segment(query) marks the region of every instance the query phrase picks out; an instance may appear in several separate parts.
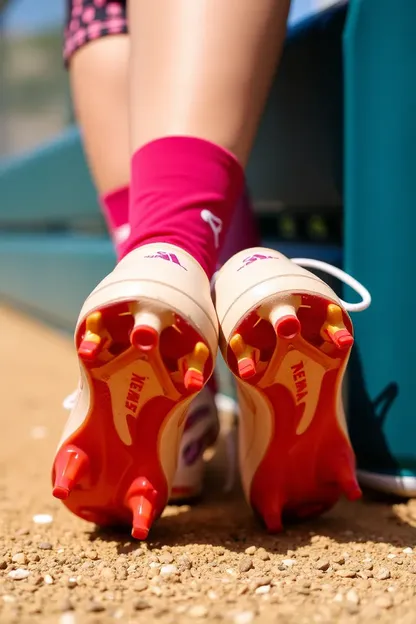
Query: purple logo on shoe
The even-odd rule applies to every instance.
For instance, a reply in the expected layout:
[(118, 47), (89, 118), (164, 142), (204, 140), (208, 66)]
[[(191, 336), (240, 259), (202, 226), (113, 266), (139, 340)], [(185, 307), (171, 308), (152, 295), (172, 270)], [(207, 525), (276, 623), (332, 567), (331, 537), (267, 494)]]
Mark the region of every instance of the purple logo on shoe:
[(189, 466), (193, 465), (202, 454), (205, 447), (203, 438), (193, 441), (185, 447), (183, 454), (183, 458), (186, 465)]
[(237, 270), (239, 271), (254, 262), (260, 260), (272, 259), (276, 259), (279, 260), (279, 258), (275, 256), (268, 255), (262, 254), (254, 254), (252, 255), (247, 257), (243, 259), (243, 265), (238, 268)]
[(182, 266), (176, 254), (166, 252), (162, 251), (159, 251), (154, 254), (148, 255), (144, 257), (147, 258), (158, 258), (175, 264), (187, 271), (186, 267)]

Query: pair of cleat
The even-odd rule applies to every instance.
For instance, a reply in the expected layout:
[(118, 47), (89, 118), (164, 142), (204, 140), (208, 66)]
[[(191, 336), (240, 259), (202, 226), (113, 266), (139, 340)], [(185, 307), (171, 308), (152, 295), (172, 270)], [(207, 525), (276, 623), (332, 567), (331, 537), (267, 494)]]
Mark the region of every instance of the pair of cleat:
[[(53, 467), (53, 492), (73, 513), (98, 524), (132, 523), (132, 536), (145, 540), (154, 521), (160, 516), (172, 491), (179, 449), (189, 409), (195, 396), (203, 389), (213, 371), (218, 343), (231, 372), (235, 375), (240, 406), (240, 471), (246, 498), (271, 531), (281, 530), (284, 518), (306, 518), (333, 506), (343, 493), (352, 501), (361, 495), (355, 476), (355, 462), (348, 436), (341, 400), (341, 385), (353, 341), (352, 325), (344, 304), (324, 281), (272, 250), (253, 250), (235, 255), (218, 273), (215, 286), (216, 311), (212, 302), (209, 282), (199, 265), (185, 252), (172, 246), (148, 245), (129, 254), (86, 300), (76, 330), (76, 346), (81, 368), (81, 391), (63, 435)], [(180, 264), (155, 262), (152, 258), (168, 258), (171, 251), (180, 259)]]

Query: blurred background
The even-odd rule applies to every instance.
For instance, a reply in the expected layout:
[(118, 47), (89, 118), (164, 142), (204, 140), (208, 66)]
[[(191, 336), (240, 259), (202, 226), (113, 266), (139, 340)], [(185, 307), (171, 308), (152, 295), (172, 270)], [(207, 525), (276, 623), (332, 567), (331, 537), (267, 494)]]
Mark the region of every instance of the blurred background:
[[(61, 46), (62, 26), (64, 18), (65, 4), (64, 0), (0, 0), (0, 158), (29, 150), (41, 143), (53, 138), (71, 121), (71, 113), (66, 72), (62, 64)], [(326, 8), (337, 0), (298, 0), (292, 5), (291, 22), (297, 21), (316, 10)]]
[(61, 46), (61, 35), (64, 12), (64, 0), (0, 0), (0, 158), (28, 150), (57, 135), (70, 122), (70, 112), (66, 73), (62, 65)]

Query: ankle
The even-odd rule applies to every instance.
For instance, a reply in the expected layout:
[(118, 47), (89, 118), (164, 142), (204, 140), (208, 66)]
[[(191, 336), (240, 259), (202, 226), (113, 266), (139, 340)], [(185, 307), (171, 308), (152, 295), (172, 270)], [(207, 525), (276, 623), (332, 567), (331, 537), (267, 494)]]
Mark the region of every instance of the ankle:
[(108, 231), (112, 240), (118, 260), (124, 255), (124, 251), (125, 245), (130, 233), (130, 228), (128, 220), (129, 199), (130, 187), (126, 185), (104, 194), (100, 198), (100, 204), (103, 216), (106, 222)]
[(244, 184), (244, 172), (236, 158), (224, 149), (205, 140), (189, 137), (169, 137), (153, 141), (137, 151), (132, 160), (132, 179), (130, 201), (130, 217), (131, 233), (126, 245), (124, 253), (144, 244), (159, 242), (173, 244), (191, 254), (199, 263), (210, 278), (215, 270), (219, 252), (230, 223), (234, 208), (242, 192)]

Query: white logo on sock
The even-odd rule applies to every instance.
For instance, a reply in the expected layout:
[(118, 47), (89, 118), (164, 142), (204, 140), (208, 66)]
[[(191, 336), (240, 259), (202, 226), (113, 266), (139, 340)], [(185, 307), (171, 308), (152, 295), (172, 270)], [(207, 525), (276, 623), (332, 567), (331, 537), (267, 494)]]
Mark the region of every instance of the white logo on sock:
[(209, 224), (212, 230), (214, 237), (214, 242), (217, 249), (219, 248), (219, 236), (222, 230), (223, 223), (221, 219), (215, 216), (213, 213), (206, 209), (201, 211), (201, 217), (205, 222)]
[(113, 231), (113, 239), (116, 244), (120, 244), (126, 241), (130, 234), (131, 228), (129, 224), (125, 224), (120, 226)]

